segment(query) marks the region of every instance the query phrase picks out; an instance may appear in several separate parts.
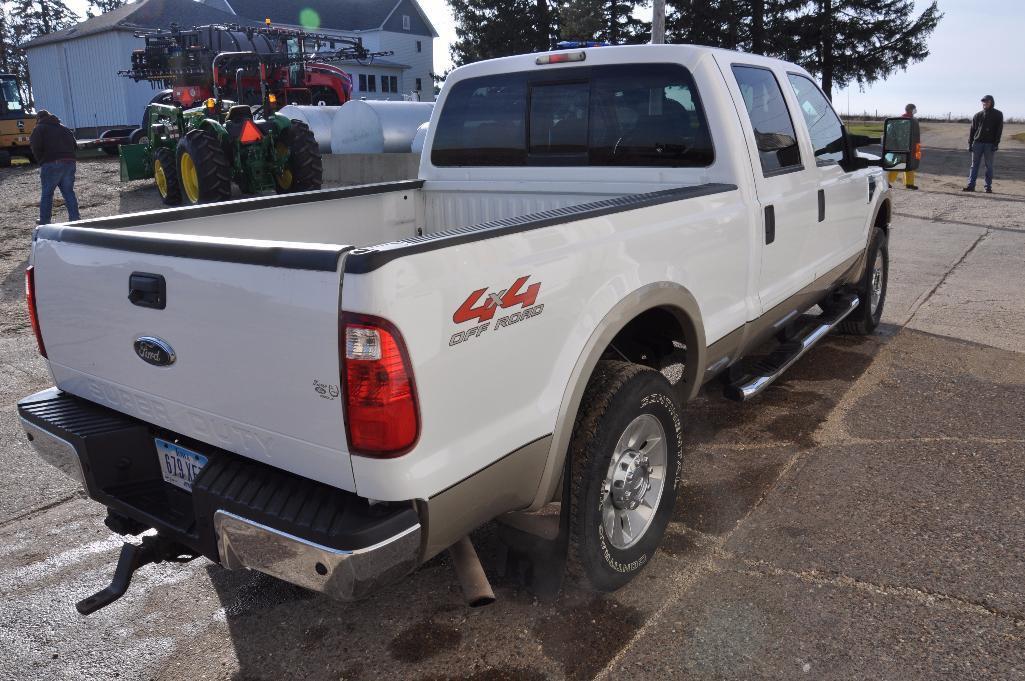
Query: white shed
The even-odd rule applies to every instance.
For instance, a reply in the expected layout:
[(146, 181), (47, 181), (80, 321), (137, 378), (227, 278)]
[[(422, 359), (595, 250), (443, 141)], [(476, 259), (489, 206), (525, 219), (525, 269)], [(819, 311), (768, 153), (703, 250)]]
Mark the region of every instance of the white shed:
[(135, 82), (116, 73), (130, 68), (132, 51), (145, 45), (143, 39), (134, 37), (134, 32), (157, 28), (168, 29), (173, 22), (185, 27), (214, 23), (248, 23), (244, 19), (192, 0), (140, 0), (61, 31), (41, 36), (23, 45), (27, 54), (30, 80), (37, 109), (46, 109), (60, 117), (64, 124), (76, 130), (80, 137), (97, 134), (106, 128), (126, 126), (136, 127), (141, 123), (145, 107), (157, 92), (149, 82)]

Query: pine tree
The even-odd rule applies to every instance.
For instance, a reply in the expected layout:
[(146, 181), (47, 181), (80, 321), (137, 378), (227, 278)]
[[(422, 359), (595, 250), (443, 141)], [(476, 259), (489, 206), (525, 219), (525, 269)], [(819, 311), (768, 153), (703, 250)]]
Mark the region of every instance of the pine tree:
[(16, 69), (17, 56), (13, 38), (12, 28), (9, 23), (3, 4), (0, 4), (0, 73), (15, 73)]
[(30, 106), (34, 104), (32, 96), (26, 57), (21, 45), (39, 36), (68, 28), (79, 22), (80, 18), (67, 5), (63, 0), (12, 0), (8, 7), (8, 30), (4, 30), (4, 36), (9, 38), (13, 46), (14, 59), (12, 72), (19, 77), (24, 99)]
[(672, 0), (667, 19), (667, 42), (700, 44), (786, 58), (801, 55), (801, 39), (793, 25), (795, 14), (808, 0)]
[(906, 69), (909, 64), (922, 61), (929, 55), (927, 40), (943, 16), (934, 0), (917, 18), (913, 18), (914, 0), (815, 0), (794, 19), (800, 35), (801, 49), (800, 64), (820, 77), (823, 90), (830, 97), (834, 86), (843, 88), (854, 81), (862, 86), (885, 78), (899, 69)]
[(123, 6), (126, 4), (126, 0), (90, 0), (87, 15), (91, 17), (107, 13)]
[(640, 4), (648, 4), (637, 0), (567, 0), (559, 5), (559, 40), (595, 40), (615, 44), (635, 44), (647, 42), (650, 38), (650, 23), (641, 21), (633, 16), (634, 9)]
[(456, 21), (457, 39), (450, 48), (454, 64), (461, 65), (486, 59), (545, 50), (549, 48), (552, 32), (552, 15), (545, 0), (504, 0), (498, 3), (487, 0), (448, 0)]
[(79, 16), (67, 6), (64, 0), (13, 0), (10, 4), (10, 13), (12, 17), (16, 17), (14, 31), (21, 36), (19, 43), (24, 42), (38, 36), (65, 29), (77, 23), (81, 20)]

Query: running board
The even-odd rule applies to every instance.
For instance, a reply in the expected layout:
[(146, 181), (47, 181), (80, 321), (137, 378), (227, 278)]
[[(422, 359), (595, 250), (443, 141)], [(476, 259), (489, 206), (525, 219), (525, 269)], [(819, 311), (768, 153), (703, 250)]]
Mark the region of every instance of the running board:
[(803, 335), (792, 340), (782, 343), (767, 357), (756, 364), (752, 372), (725, 387), (725, 396), (730, 399), (741, 402), (749, 400), (762, 392), (859, 306), (859, 299), (855, 294), (838, 300), (836, 307), (820, 316), (815, 321)]

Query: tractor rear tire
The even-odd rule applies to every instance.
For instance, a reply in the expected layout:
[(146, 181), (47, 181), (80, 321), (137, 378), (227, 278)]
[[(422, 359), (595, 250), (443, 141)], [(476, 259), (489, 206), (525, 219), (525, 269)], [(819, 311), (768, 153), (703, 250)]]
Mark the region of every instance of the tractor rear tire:
[(231, 196), (231, 166), (216, 136), (209, 131), (200, 129), (189, 132), (179, 141), (177, 151), (178, 170), (185, 201), (196, 204), (229, 200)]
[(146, 130), (143, 128), (135, 128), (131, 133), (129, 137), (129, 144), (133, 144), (131, 145), (142, 143), (146, 138)]
[(322, 187), (322, 161), (318, 144), (313, 133), (305, 122), (292, 119), (290, 128), (283, 132), (278, 142), (278, 152), (282, 153), (287, 150), (289, 157), (284, 172), (274, 178), (277, 193), (287, 193), (318, 190)]
[(176, 160), (172, 150), (165, 148), (158, 148), (154, 156), (154, 177), (156, 181), (158, 191), (164, 204), (172, 206), (181, 204), (181, 189)]
[(8, 151), (4, 150), (0, 150), (0, 167), (10, 167), (12, 163), (11, 155)]

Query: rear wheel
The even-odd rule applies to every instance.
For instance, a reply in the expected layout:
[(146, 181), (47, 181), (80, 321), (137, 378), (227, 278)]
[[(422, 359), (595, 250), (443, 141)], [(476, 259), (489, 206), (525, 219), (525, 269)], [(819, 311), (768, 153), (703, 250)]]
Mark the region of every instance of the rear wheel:
[(8, 151), (4, 150), (0, 150), (0, 167), (7, 167), (11, 166), (11, 155)]
[(859, 305), (839, 326), (842, 333), (854, 335), (868, 335), (874, 332), (881, 320), (888, 285), (888, 241), (886, 233), (881, 228), (874, 228), (872, 237), (866, 253), (866, 267), (862, 278), (859, 282), (856, 291), (859, 297)]
[(229, 200), (231, 195), (231, 172), (229, 163), (215, 135), (205, 130), (193, 130), (184, 136), (179, 142), (177, 150), (178, 169), (182, 188), (186, 199), (189, 203), (195, 204)]
[(616, 361), (603, 361), (598, 364), (585, 392), (570, 445), (570, 530), (568, 568), (572, 576), (597, 590), (610, 591), (625, 585), (648, 563), (659, 546), (675, 502), (682, 455), (681, 420), (671, 384), (660, 372), (640, 365)]
[(173, 153), (168, 148), (158, 148), (154, 156), (154, 176), (158, 191), (164, 204), (169, 205), (177, 205), (181, 203), (181, 192), (176, 160)]
[(341, 103), (337, 94), (331, 88), (313, 88), (311, 94), (312, 104), (316, 106), (337, 106)]
[(146, 133), (145, 129), (141, 128), (137, 128), (132, 131), (129, 137), (129, 143), (134, 145), (141, 143), (146, 139)]
[(281, 193), (307, 191), (320, 189), (322, 185), (322, 161), (317, 141), (306, 123), (292, 119), (290, 128), (282, 133), (276, 145), (277, 155), (289, 154), (283, 171), (275, 176), (276, 192)]

